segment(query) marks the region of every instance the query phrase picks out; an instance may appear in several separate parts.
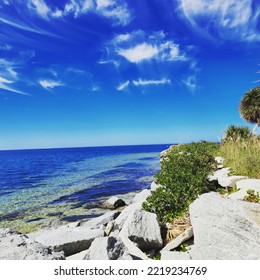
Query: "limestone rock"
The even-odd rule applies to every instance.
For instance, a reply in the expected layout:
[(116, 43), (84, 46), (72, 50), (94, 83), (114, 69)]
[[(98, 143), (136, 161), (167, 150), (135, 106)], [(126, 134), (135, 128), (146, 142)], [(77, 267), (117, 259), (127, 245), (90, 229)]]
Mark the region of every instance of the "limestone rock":
[(145, 211), (137, 209), (131, 213), (125, 222), (121, 231), (119, 235), (123, 235), (127, 237), (132, 241), (137, 244), (137, 245), (141, 250), (145, 250), (160, 249), (163, 243), (161, 237), (160, 228), (156, 218), (156, 215)]
[(215, 157), (215, 161), (219, 164), (223, 164), (224, 162), (224, 158), (220, 156), (216, 156), (218, 157)]
[(0, 260), (61, 260), (65, 259), (64, 252), (53, 252), (52, 248), (43, 245), (33, 240), (27, 236), (15, 231), (12, 231), (8, 229), (0, 229)]
[(110, 211), (100, 216), (84, 222), (79, 223), (78, 226), (79, 226), (91, 229), (99, 229), (102, 225), (106, 225), (109, 221), (114, 220), (117, 218), (120, 213), (120, 212), (117, 211), (115, 209), (114, 211)]
[(191, 260), (191, 258), (188, 252), (177, 252), (167, 251), (163, 251), (161, 254), (161, 260)]
[(134, 198), (133, 199), (132, 203), (141, 202), (142, 204), (145, 200), (146, 202), (147, 197), (151, 195), (151, 191), (147, 189), (144, 189), (144, 190), (136, 194)]
[(102, 229), (90, 229), (83, 227), (78, 227), (74, 228), (66, 227), (62, 226), (62, 227), (56, 229), (46, 230), (41, 230), (34, 233), (29, 234), (30, 237), (40, 243), (46, 246), (52, 246), (56, 252), (64, 251), (65, 256), (69, 256), (80, 252), (89, 248), (93, 240), (98, 237), (104, 236), (104, 233)]
[(135, 259), (146, 260), (148, 260), (148, 258), (134, 243), (128, 238), (123, 235), (120, 235), (120, 237), (124, 244), (127, 248), (132, 256), (134, 256)]
[(211, 192), (203, 195), (190, 205), (190, 217), (193, 228), (194, 236), (194, 245), (189, 253), (192, 259), (204, 259), (208, 260), (212, 259), (235, 260), (242, 259), (247, 260), (260, 259), (260, 204), (222, 198), (219, 194)]
[(250, 189), (260, 193), (260, 179), (245, 179), (237, 182), (236, 185), (239, 190), (239, 191), (236, 192), (229, 195), (228, 198), (244, 200), (242, 199), (247, 195), (247, 190), (249, 190)]
[(218, 180), (219, 185), (223, 187), (227, 188), (235, 186), (235, 185), (239, 180), (247, 178), (248, 177), (242, 176), (231, 176), (227, 177), (222, 177), (221, 179), (221, 176)]
[(132, 212), (138, 209), (141, 210), (142, 208), (142, 203), (138, 202), (131, 204), (125, 208), (124, 209), (120, 214), (115, 220), (114, 230), (121, 230), (125, 222), (129, 216)]
[(84, 260), (85, 257), (88, 252), (88, 250), (84, 250), (84, 251), (78, 253), (70, 256), (66, 257), (66, 260)]
[(178, 236), (173, 240), (166, 245), (161, 251), (161, 254), (164, 251), (170, 251), (176, 248), (181, 245), (181, 244), (187, 240), (189, 240), (193, 235), (193, 228), (191, 227), (187, 229), (184, 232)]
[(150, 188), (151, 186), (151, 191), (155, 191), (157, 188), (162, 187), (162, 185), (154, 183), (156, 182), (154, 181), (152, 182)]
[(89, 260), (133, 260), (134, 258), (135, 257), (131, 256), (129, 251), (120, 238), (116, 237), (103, 237), (99, 238), (96, 238), (91, 245), (84, 259)]
[(112, 197), (105, 201), (101, 204), (101, 208), (114, 209), (121, 207), (126, 205), (125, 201), (115, 196)]
[(110, 236), (109, 235), (111, 232), (114, 226), (115, 221), (113, 220), (111, 221), (109, 221), (104, 231), (106, 236)]

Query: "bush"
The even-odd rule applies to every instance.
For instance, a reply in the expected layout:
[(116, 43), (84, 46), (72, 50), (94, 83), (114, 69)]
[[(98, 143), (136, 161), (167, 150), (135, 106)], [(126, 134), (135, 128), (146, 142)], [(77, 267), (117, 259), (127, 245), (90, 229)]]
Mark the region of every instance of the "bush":
[(152, 193), (152, 194), (143, 205), (144, 210), (156, 213), (159, 220), (162, 223), (170, 222), (184, 213), (187, 209), (190, 203), (194, 201), (198, 196), (200, 194), (210, 190), (210, 186), (207, 180), (207, 176), (213, 171), (216, 166), (214, 156), (219, 148), (219, 145), (215, 143), (202, 142), (176, 146), (170, 151), (161, 163), (161, 170), (155, 177), (156, 182), (162, 186)]

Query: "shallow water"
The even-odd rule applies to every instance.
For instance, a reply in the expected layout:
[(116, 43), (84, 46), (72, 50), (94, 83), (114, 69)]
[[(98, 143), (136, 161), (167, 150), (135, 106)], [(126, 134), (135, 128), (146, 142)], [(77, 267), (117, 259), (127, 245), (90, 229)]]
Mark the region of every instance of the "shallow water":
[(91, 218), (99, 215), (107, 211), (98, 207), (100, 201), (114, 195), (122, 196), (129, 200), (135, 192), (149, 187), (154, 175), (159, 169), (159, 153), (170, 145), (143, 145), (141, 146), (129, 146), (107, 147), (61, 149), (6, 151), (0, 151), (0, 227), (7, 227), (27, 232), (34, 230), (49, 221), (56, 220), (68, 222)]

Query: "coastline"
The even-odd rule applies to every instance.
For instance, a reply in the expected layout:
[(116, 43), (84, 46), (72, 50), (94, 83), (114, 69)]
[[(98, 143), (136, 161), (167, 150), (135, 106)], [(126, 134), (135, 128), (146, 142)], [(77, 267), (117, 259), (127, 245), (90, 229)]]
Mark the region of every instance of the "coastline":
[[(9, 230), (1, 230), (2, 246), (5, 239), (9, 244), (9, 252), (2, 250), (0, 259), (12, 259), (12, 248), (17, 253), (17, 248), (10, 246), (10, 239), (26, 240), (27, 246), (24, 252), (19, 248), (20, 258), (27, 254), (27, 249), (32, 251), (28, 259), (40, 259), (95, 260), (104, 259), (140, 260), (154, 259), (159, 253), (162, 260), (219, 259), (260, 259), (260, 244), (254, 243), (247, 245), (247, 249), (243, 249), (246, 240), (260, 234), (260, 205), (242, 201), (248, 184), (255, 185), (256, 191), (260, 187), (258, 179), (248, 179), (244, 176), (229, 176), (229, 168), (223, 168), (223, 158), (217, 157), (218, 169), (208, 178), (212, 183), (217, 184), (224, 189), (233, 188), (235, 184), (240, 190), (234, 193), (222, 195), (214, 192), (203, 194), (191, 204), (189, 208), (191, 224), (166, 244), (161, 235), (162, 229), (158, 222), (155, 214), (142, 210), (142, 204), (151, 193), (160, 187), (153, 181), (149, 189), (145, 189), (136, 193), (132, 201), (125, 206), (118, 205), (117, 198), (110, 198), (110, 210), (101, 216), (86, 221), (70, 223), (66, 225), (51, 225), (30, 234), (24, 235)], [(231, 233), (224, 232), (225, 239), (216, 238), (216, 231), (220, 234), (227, 225), (232, 225)], [(185, 252), (178, 249), (185, 241), (189, 244)], [(213, 239), (216, 247), (213, 251), (208, 249)], [(41, 253), (37, 253), (32, 249), (36, 246), (42, 248)], [(161, 157), (165, 157), (170, 149), (161, 152)], [(236, 237), (236, 231), (240, 231), (241, 237)], [(226, 252), (229, 246), (233, 247), (230, 253)], [(252, 212), (259, 213), (252, 217)], [(237, 254), (243, 250), (243, 255)], [(47, 250), (49, 254), (43, 254)]]

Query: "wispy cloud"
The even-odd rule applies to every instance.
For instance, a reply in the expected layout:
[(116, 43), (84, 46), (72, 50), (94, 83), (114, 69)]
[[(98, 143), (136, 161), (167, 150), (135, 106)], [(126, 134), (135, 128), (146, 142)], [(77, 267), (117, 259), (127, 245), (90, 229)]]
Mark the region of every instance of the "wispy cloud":
[(235, 39), (252, 41), (253, 40), (260, 40), (260, 36), (257, 30), (257, 25), (259, 20), (260, 8), (253, 9), (252, 0), (216, 0), (212, 1), (208, 0), (200, 0), (196, 1), (192, 0), (180, 0), (180, 5), (185, 16), (193, 28), (203, 36), (206, 34), (211, 39), (212, 30), (216, 32), (221, 39)]
[(160, 85), (171, 84), (171, 80), (166, 78), (162, 78), (161, 80), (144, 80), (139, 78), (138, 80), (134, 80), (133, 83), (136, 86), (146, 86), (153, 85), (157, 86)]
[(197, 88), (198, 87), (196, 81), (196, 76), (192, 75), (190, 77), (189, 75), (186, 79), (182, 80), (183, 84), (191, 91), (194, 92)]
[(119, 85), (117, 88), (118, 91), (121, 91), (128, 87), (129, 83), (130, 83), (128, 79), (127, 81)]
[(52, 36), (54, 35), (50, 33), (40, 29), (41, 28), (34, 28), (24, 24), (24, 23), (19, 22), (17, 19), (13, 19), (12, 21), (8, 19), (6, 19), (2, 17), (0, 17), (0, 22), (4, 23), (10, 26), (14, 27), (18, 29), (35, 33), (46, 35)]
[(15, 81), (9, 80), (5, 78), (0, 76), (0, 89), (4, 89), (3, 90), (12, 92), (24, 95), (30, 95), (26, 93), (22, 91), (20, 91), (18, 90), (13, 87), (9, 86), (14, 83), (15, 83)]
[(144, 61), (148, 61), (153, 59), (161, 62), (166, 61), (183, 61), (187, 60), (185, 52), (180, 50), (180, 46), (171, 40), (166, 38), (166, 34), (162, 31), (147, 33), (140, 30), (136, 30), (131, 33), (117, 34), (111, 41), (108, 47), (110, 50), (107, 55), (113, 54), (117, 54), (112, 58), (116, 60), (116, 55), (123, 57), (128, 61), (132, 63), (140, 63)]
[(65, 85), (60, 81), (51, 80), (47, 80), (43, 79), (45, 80), (39, 80), (39, 84), (44, 88), (48, 90), (48, 89), (52, 89), (56, 87), (59, 87)]
[(78, 17), (86, 14), (91, 12), (112, 20), (116, 25), (126, 25), (132, 20), (132, 15), (125, 1), (123, 0), (116, 1), (114, 0), (83, 0), (79, 1), (73, 0), (69, 0), (65, 3), (63, 8), (58, 7), (54, 7), (50, 8), (44, 0), (29, 0), (29, 4), (28, 7), (32, 10), (39, 16), (46, 18), (62, 18), (71, 15)]

